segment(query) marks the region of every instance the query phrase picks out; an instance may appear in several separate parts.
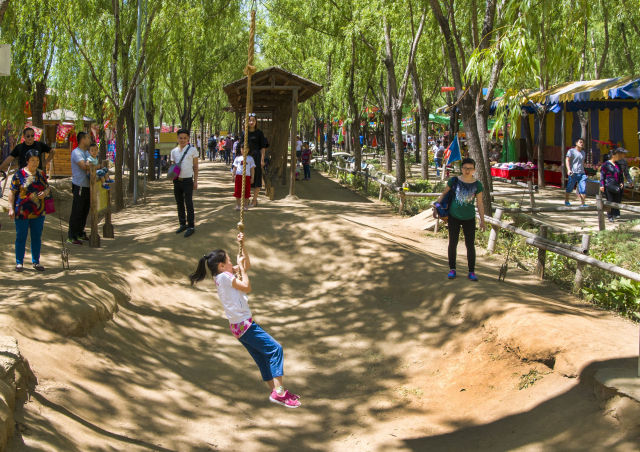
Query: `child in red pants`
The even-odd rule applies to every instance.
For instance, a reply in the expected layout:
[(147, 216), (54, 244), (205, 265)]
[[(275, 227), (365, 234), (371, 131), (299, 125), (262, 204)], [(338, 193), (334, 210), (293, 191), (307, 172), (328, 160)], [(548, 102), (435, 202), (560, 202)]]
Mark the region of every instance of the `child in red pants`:
[[(241, 154), (234, 159), (232, 170), (232, 174), (234, 175), (235, 185), (234, 196), (236, 199), (236, 210), (240, 210), (241, 208), (242, 177), (243, 169), (243, 163), (244, 157)], [(253, 178), (256, 165), (254, 159), (249, 155), (247, 155), (245, 177), (246, 178), (244, 196), (247, 200), (251, 195), (251, 181)], [(249, 209), (248, 203), (246, 203), (245, 210)]]

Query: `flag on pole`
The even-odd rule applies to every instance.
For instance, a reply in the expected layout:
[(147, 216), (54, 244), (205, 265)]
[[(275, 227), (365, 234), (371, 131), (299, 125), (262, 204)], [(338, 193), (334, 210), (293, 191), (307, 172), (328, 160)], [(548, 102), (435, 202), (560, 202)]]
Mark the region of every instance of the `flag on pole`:
[(340, 127), (339, 131), (338, 142), (338, 143), (342, 143), (344, 140), (344, 136), (343, 127)]
[(459, 147), (458, 136), (456, 135), (454, 139), (445, 152), (444, 157), (447, 165), (454, 162), (461, 160), (460, 145)]
[(374, 135), (372, 142), (372, 147), (377, 148), (378, 145), (376, 136)]

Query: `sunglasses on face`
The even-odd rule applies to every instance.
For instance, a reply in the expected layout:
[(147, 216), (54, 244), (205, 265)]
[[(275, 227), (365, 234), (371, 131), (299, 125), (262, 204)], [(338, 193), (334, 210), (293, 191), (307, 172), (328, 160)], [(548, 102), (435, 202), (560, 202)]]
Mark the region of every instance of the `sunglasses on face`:
[(249, 113), (248, 116), (250, 117), (254, 117), (255, 119), (256, 115), (255, 113)]

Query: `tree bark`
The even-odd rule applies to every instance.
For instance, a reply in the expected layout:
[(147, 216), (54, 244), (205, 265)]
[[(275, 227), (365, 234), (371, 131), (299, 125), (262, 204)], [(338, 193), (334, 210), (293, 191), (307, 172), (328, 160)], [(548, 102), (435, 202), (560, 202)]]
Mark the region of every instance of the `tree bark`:
[(608, 12), (607, 5), (605, 0), (601, 0), (600, 2), (603, 15), (604, 35), (604, 43), (601, 57), (596, 67), (595, 79), (600, 79), (605, 67), (607, 56), (608, 58), (609, 43)]
[(528, 115), (525, 114), (521, 117), (525, 119), (522, 122), (522, 133), (524, 137), (526, 145), (526, 152), (528, 161), (532, 162), (534, 161), (533, 152), (533, 143), (530, 124), (528, 119)]
[(539, 132), (538, 137), (537, 152), (538, 174), (538, 186), (542, 188), (546, 187), (546, 183), (544, 177), (544, 151), (546, 135), (546, 123), (545, 119), (546, 115), (546, 111), (542, 108), (540, 113), (536, 115), (536, 119), (538, 122), (538, 128)]
[(384, 146), (385, 154), (385, 170), (388, 174), (392, 172), (392, 152), (391, 129), (392, 117), (390, 112), (384, 110), (383, 115), (384, 120), (383, 127)]
[(0, 26), (2, 23), (2, 21), (5, 13), (7, 9), (9, 4), (9, 0), (0, 0)]
[(44, 128), (43, 116), (44, 110), (44, 104), (46, 92), (46, 81), (39, 81), (35, 83), (35, 90), (34, 92), (31, 106), (32, 120), (33, 125), (39, 128)]
[(635, 76), (635, 64), (633, 60), (627, 38), (626, 28), (624, 22), (619, 23), (620, 34), (622, 38), (625, 57), (628, 67), (629, 75)]
[(114, 201), (116, 210), (121, 210), (124, 206), (124, 199), (122, 187), (123, 185), (123, 171), (124, 155), (125, 141), (124, 137), (125, 119), (125, 112), (121, 111), (117, 113), (116, 126), (116, 153), (115, 164), (116, 168), (115, 177), (115, 184)]
[[(487, 212), (491, 212), (491, 199), (489, 187), (491, 186), (484, 159), (482, 148), (482, 141), (476, 117), (477, 111), (476, 101), (482, 94), (481, 81), (476, 80), (466, 81), (463, 88), (463, 74), (459, 60), (463, 62), (462, 67), (466, 69), (464, 50), (460, 48), (460, 56), (456, 50), (456, 42), (461, 43), (460, 36), (456, 33), (454, 20), (455, 16), (455, 9), (450, 12), (449, 17), (452, 23), (450, 27), (449, 19), (444, 16), (439, 0), (428, 0), (444, 40), (444, 48), (447, 55), (457, 99), (457, 106), (460, 110), (464, 122), (470, 156), (477, 162), (477, 176), (485, 188), (482, 194), (485, 208)], [(496, 14), (497, 0), (485, 0), (485, 11), (482, 30), (479, 37), (480, 41), (477, 50), (483, 50), (488, 48), (494, 35), (494, 22)], [(496, 82), (500, 71), (499, 69), (495, 75)], [(481, 133), (486, 135), (486, 130)]]
[(428, 157), (428, 124), (430, 105), (426, 108), (424, 100), (424, 94), (422, 84), (418, 75), (417, 67), (414, 62), (411, 67), (411, 76), (414, 92), (415, 99), (418, 104), (418, 112), (417, 116), (419, 120), (420, 131), (419, 138), (419, 143), (413, 143), (418, 148), (421, 155), (421, 178), (427, 180), (428, 180), (428, 168), (429, 164)]
[(126, 124), (127, 132), (127, 153), (126, 158), (130, 176), (129, 178), (127, 191), (131, 195), (133, 194), (134, 186), (134, 180), (137, 176), (135, 169), (136, 149), (138, 145), (135, 140), (135, 124), (134, 109), (132, 104), (131, 104), (124, 108)]

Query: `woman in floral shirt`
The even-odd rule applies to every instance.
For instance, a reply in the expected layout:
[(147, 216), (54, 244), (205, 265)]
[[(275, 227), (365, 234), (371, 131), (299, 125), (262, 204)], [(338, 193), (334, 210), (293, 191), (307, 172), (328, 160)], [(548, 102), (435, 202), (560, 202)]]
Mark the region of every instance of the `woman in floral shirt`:
[(51, 192), (45, 175), (38, 167), (40, 157), (38, 151), (34, 149), (28, 151), (26, 155), (27, 161), (27, 166), (17, 171), (13, 176), (9, 198), (9, 215), (15, 222), (17, 234), (15, 244), (16, 265), (15, 270), (19, 272), (23, 271), (23, 261), (25, 253), (26, 242), (29, 231), (31, 232), (31, 251), (33, 268), (38, 271), (42, 271), (46, 269), (39, 263), (41, 246), (41, 241), (45, 217), (45, 199)]

